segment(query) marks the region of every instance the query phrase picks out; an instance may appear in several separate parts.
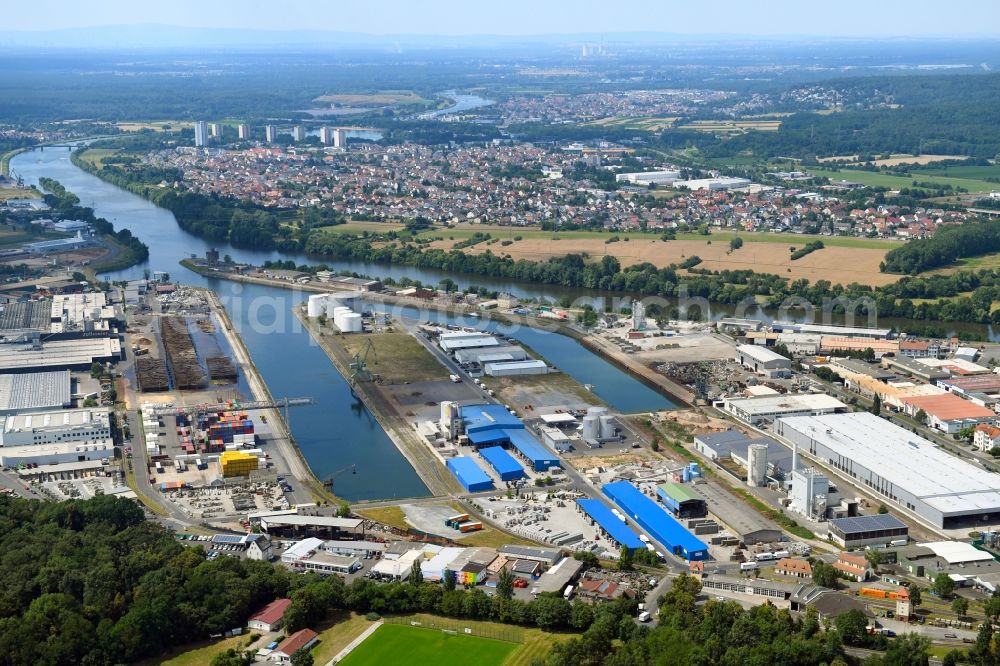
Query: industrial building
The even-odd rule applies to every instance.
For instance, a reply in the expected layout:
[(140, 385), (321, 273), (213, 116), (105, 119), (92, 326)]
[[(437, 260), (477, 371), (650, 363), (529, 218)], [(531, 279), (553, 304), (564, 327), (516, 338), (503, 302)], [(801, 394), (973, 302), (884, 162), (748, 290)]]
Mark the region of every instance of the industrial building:
[(682, 518), (695, 518), (707, 516), (707, 500), (701, 495), (689, 484), (683, 484), (669, 481), (657, 486), (657, 494), (663, 504), (676, 516)]
[(325, 534), (331, 536), (346, 536), (355, 539), (364, 534), (364, 520), (331, 516), (324, 516), (300, 514), (293, 510), (258, 513), (247, 516), (251, 523), (258, 521), (262, 532), (270, 534)]
[(779, 332), (793, 332), (848, 337), (879, 339), (885, 339), (892, 336), (892, 328), (874, 328), (824, 324), (819, 324), (784, 322), (775, 322), (772, 326), (772, 330)]
[(926, 414), (927, 424), (932, 427), (948, 434), (956, 433), (965, 427), (993, 423), (998, 415), (992, 410), (950, 393), (939, 395), (911, 397), (901, 400), (905, 411), (911, 415), (915, 415), (922, 411)]
[(478, 453), (494, 468), (500, 477), (501, 481), (514, 481), (525, 478), (525, 471), (521, 464), (500, 446), (493, 446), (479, 449)]
[(871, 515), (832, 519), (829, 524), (829, 538), (842, 548), (848, 550), (873, 545), (886, 545), (901, 540), (905, 542), (908, 538), (908, 527), (896, 517), (889, 514), (877, 514)]
[(120, 340), (116, 337), (85, 337), (70, 339), (42, 338), (27, 342), (0, 342), (0, 373), (35, 372), (42, 370), (69, 369), (89, 369), (94, 362), (117, 362), (122, 356)]
[(799, 394), (787, 393), (789, 394), (770, 395), (748, 398), (732, 398), (724, 400), (724, 409), (737, 418), (751, 425), (773, 422), (777, 418), (788, 416), (832, 414), (847, 411), (849, 407), (836, 398), (824, 393), (813, 393)]
[(113, 326), (116, 316), (114, 308), (107, 304), (106, 294), (102, 292), (61, 294), (53, 296), (50, 306), (50, 333), (60, 333), (76, 331), (80, 332), (109, 331)]
[(30, 254), (37, 255), (44, 255), (54, 253), (67, 252), (89, 246), (92, 242), (89, 237), (85, 237), (78, 231), (76, 235), (69, 238), (65, 238), (41, 241), (30, 243), (23, 245), (23, 249)]
[(489, 362), (516, 361), (524, 360), (528, 358), (526, 351), (521, 346), (499, 346), (495, 347), (460, 349), (456, 350), (455, 355), (455, 359), (460, 363), (476, 363), (483, 364)]
[(448, 459), (447, 466), (467, 492), (479, 492), (492, 490), (494, 486), (492, 479), (480, 468), (472, 458), (462, 456), (459, 456)]
[(572, 449), (572, 442), (569, 436), (559, 429), (554, 427), (544, 426), (539, 426), (538, 431), (541, 436), (544, 443), (559, 452), (564, 453)]
[(693, 535), (652, 500), (639, 491), (635, 486), (625, 480), (607, 484), (602, 487), (602, 492), (623, 511), (626, 516), (633, 520), (654, 539), (665, 546), (670, 552), (687, 560), (704, 560), (708, 558), (708, 546)]
[(7, 336), (15, 336), (23, 333), (38, 332), (50, 332), (51, 304), (47, 301), (33, 300), (5, 304), (0, 311), (0, 334)]
[(72, 406), (71, 389), (71, 376), (69, 370), (47, 372), (0, 375), (0, 416), (31, 412), (64, 409)]
[(616, 174), (615, 180), (620, 183), (624, 182), (636, 185), (641, 185), (660, 184), (669, 185), (680, 179), (680, 171), (676, 169), (670, 169), (668, 170), (663, 170), (643, 172), (633, 172)]
[(903, 506), (938, 528), (952, 528), (975, 522), (996, 522), (1000, 517), (1000, 492), (993, 474), (941, 450), (933, 443), (870, 413), (859, 412), (848, 414), (788, 417), (776, 421), (775, 430), (778, 435), (796, 444), (816, 458), (890, 502)]
[(550, 371), (545, 361), (534, 359), (532, 360), (496, 362), (489, 362), (484, 364), (484, 373), (489, 376), (499, 377), (508, 376), (535, 375), (546, 374)]
[(743, 366), (759, 375), (769, 378), (782, 378), (791, 376), (792, 360), (762, 346), (754, 345), (739, 345), (736, 350), (735, 359)]
[(499, 347), (500, 343), (497, 338), (490, 334), (481, 332), (453, 331), (447, 331), (440, 334), (438, 340), (439, 347), (447, 353), (455, 352), (460, 349), (464, 349), (494, 347)]
[(787, 447), (768, 437), (751, 438), (736, 429), (721, 432), (694, 435), (694, 444), (696, 451), (713, 461), (721, 459), (730, 459), (748, 470), (748, 481), (749, 477), (750, 447), (758, 445), (765, 446), (766, 475), (779, 481), (784, 479), (791, 471), (792, 455)]
[(110, 412), (108, 408), (88, 408), (82, 409), (9, 415), (2, 418), (2, 429), (0, 429), (0, 446), (5, 447), (79, 442), (84, 443), (111, 438), (110, 423)]
[(463, 429), (471, 444), (475, 446), (510, 444), (519, 454), (529, 461), (536, 472), (544, 472), (551, 468), (560, 466), (559, 459), (542, 446), (524, 427), (523, 423), (501, 405), (487, 404), (475, 404), (461, 407), (459, 411)]
[(898, 354), (899, 341), (862, 337), (846, 337), (825, 335), (821, 337), (820, 346), (821, 352), (833, 353), (842, 352), (864, 352), (869, 348), (877, 359), (887, 354)]
[(586, 514), (602, 534), (618, 546), (634, 550), (644, 548), (644, 543), (639, 539), (638, 535), (610, 510), (600, 499), (576, 499), (578, 509)]

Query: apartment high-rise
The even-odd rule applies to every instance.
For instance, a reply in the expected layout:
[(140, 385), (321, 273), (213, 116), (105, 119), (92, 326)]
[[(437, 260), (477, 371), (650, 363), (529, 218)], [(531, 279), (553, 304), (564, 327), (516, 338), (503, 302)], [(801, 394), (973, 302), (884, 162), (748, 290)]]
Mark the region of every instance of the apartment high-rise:
[(197, 121), (194, 126), (195, 138), (195, 147), (203, 147), (207, 145), (208, 141), (208, 127), (206, 121)]
[(295, 142), (301, 142), (305, 140), (306, 134), (305, 128), (302, 126), (294, 126), (292, 132), (292, 137)]
[(265, 139), (267, 143), (272, 143), (276, 142), (277, 138), (277, 127), (273, 125), (267, 125), (265, 128)]
[(334, 147), (339, 148), (347, 148), (347, 139), (346, 130), (341, 128), (335, 128), (333, 131), (333, 143)]
[(330, 127), (325, 126), (320, 128), (320, 135), (319, 133), (320, 142), (324, 145), (331, 145), (333, 142), (333, 134), (334, 130)]
[(238, 125), (238, 138), (241, 140), (249, 140), (250, 136), (250, 129), (248, 124), (242, 123)]
[(223, 125), (220, 123), (210, 123), (209, 128), (211, 137), (216, 138), (221, 138), (223, 134)]

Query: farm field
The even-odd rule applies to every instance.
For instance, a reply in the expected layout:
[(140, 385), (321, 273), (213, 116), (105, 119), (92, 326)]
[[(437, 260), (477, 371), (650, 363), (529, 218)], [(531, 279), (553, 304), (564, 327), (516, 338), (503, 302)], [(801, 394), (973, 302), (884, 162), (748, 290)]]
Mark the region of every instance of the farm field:
[(345, 666), (378, 666), (401, 663), (420, 664), (424, 663), (439, 666), (460, 666), (464, 665), (489, 666), (501, 666), (516, 649), (518, 644), (462, 634), (452, 634), (437, 630), (393, 624), (384, 624), (340, 662)]
[[(997, 178), (1000, 179), (1000, 165), (988, 165), (984, 166), (964, 166), (942, 167), (935, 168), (919, 172), (933, 175), (975, 179)], [(994, 189), (1000, 190), (1000, 183), (994, 183)]]
[(391, 231), (399, 231), (403, 229), (405, 225), (401, 223), (393, 222), (379, 222), (357, 221), (352, 221), (344, 224), (322, 227), (321, 230), (326, 233), (355, 234), (359, 234), (367, 231), (373, 234), (387, 233)]
[(315, 101), (352, 106), (382, 106), (400, 104), (419, 104), (430, 103), (427, 99), (423, 98), (411, 91), (383, 91), (375, 93), (331, 94), (319, 96)]
[(585, 123), (585, 125), (599, 126), (638, 130), (645, 131), (659, 131), (673, 126), (678, 117), (661, 117), (648, 116), (644, 117), (615, 117), (605, 118)]
[(912, 187), (914, 181), (927, 182), (964, 188), (971, 192), (988, 192), (997, 188), (997, 184), (977, 179), (940, 176), (929, 174), (925, 172), (916, 172), (910, 177), (898, 176), (871, 171), (844, 168), (838, 171), (809, 169), (812, 174), (829, 178), (833, 181), (845, 180), (862, 183), (866, 185), (886, 187), (893, 189), (898, 189)]
[(759, 119), (755, 120), (719, 121), (703, 120), (705, 121), (694, 121), (688, 124), (678, 126), (678, 129), (683, 129), (706, 132), (731, 133), (739, 133), (751, 130), (766, 131), (777, 131), (780, 127), (782, 120), (772, 120)]
[[(923, 155), (915, 156), (911, 154), (892, 154), (890, 158), (878, 159), (871, 162), (876, 166), (895, 166), (903, 164), (909, 164), (926, 165), (941, 161), (966, 159), (966, 156), (956, 155)], [(822, 163), (838, 161), (857, 162), (860, 156), (856, 154), (852, 155), (822, 157), (817, 160)]]
[[(830, 245), (791, 262), (789, 247), (802, 247), (808, 240), (802, 237), (785, 238), (783, 242), (758, 242), (741, 235), (744, 240), (743, 248), (730, 252), (728, 240), (720, 234), (709, 239), (662, 241), (629, 236), (631, 240), (608, 244), (601, 238), (564, 237), (561, 233), (558, 241), (553, 241), (551, 234), (547, 238), (527, 237), (507, 245), (481, 243), (462, 250), (473, 255), (489, 250), (496, 254), (508, 254), (514, 259), (542, 260), (571, 253), (585, 253), (595, 259), (607, 254), (617, 257), (623, 266), (647, 262), (663, 268), (696, 255), (703, 260), (697, 267), (712, 270), (751, 270), (778, 275), (792, 279), (823, 280), (845, 284), (853, 282), (882, 285), (897, 281), (901, 276), (880, 273), (879, 265), (890, 246), (884, 243), (879, 247)], [(431, 243), (430, 248), (451, 249), (456, 241), (440, 240)]]
[(124, 132), (137, 132), (143, 130), (150, 130), (158, 132), (165, 131), (177, 132), (183, 129), (193, 127), (194, 123), (190, 121), (165, 120), (149, 121), (119, 122), (115, 125)]
[(104, 159), (110, 156), (120, 152), (116, 149), (108, 149), (92, 148), (80, 153), (80, 159), (89, 163), (100, 169), (104, 166)]

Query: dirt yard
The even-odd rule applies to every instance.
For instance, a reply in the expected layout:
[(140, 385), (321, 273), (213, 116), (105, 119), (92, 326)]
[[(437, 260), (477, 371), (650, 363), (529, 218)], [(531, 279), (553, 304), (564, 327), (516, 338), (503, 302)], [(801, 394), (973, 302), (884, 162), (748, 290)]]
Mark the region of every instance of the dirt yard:
[[(607, 244), (602, 239), (584, 238), (565, 238), (557, 241), (531, 237), (506, 245), (481, 243), (464, 250), (473, 254), (484, 252), (488, 249), (497, 254), (509, 254), (515, 259), (543, 260), (555, 255), (586, 253), (597, 260), (606, 254), (616, 256), (624, 267), (648, 261), (661, 268), (697, 255), (703, 261), (697, 267), (712, 270), (750, 270), (778, 275), (792, 279), (825, 280), (845, 284), (856, 282), (875, 285), (889, 284), (898, 280), (899, 276), (879, 273), (879, 265), (888, 250), (847, 247), (827, 247), (791, 262), (789, 247), (805, 245), (806, 240), (781, 243), (748, 241), (738, 250), (731, 252), (727, 241), (678, 240), (668, 241), (637, 239)], [(443, 240), (432, 242), (431, 247), (450, 249), (456, 241)]]

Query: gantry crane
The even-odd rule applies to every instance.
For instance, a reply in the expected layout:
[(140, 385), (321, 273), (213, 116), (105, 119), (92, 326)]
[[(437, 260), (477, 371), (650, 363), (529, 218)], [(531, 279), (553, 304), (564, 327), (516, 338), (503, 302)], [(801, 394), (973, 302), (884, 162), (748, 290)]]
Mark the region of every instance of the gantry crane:
[(344, 473), (349, 471), (353, 474), (357, 474), (356, 465), (353, 464), (348, 467), (338, 470), (327, 476), (323, 479), (322, 484), (325, 488), (329, 489), (332, 494), (333, 491), (333, 483), (336, 478)]
[(371, 382), (375, 377), (368, 369), (367, 364), (369, 353), (375, 354), (374, 346), (370, 337), (366, 342), (366, 346), (356, 354), (350, 364), (352, 371), (350, 378), (352, 384), (359, 380)]

